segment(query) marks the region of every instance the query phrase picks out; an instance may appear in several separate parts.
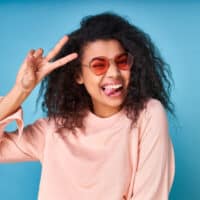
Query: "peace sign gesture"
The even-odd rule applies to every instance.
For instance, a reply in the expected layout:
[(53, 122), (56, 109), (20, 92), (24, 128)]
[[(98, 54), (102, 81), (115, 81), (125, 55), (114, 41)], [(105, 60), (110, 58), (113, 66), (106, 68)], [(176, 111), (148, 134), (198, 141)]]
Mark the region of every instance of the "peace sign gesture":
[(19, 87), (23, 90), (27, 92), (31, 92), (40, 81), (47, 75), (54, 70), (60, 67), (78, 57), (77, 53), (72, 53), (64, 57), (59, 59), (54, 62), (50, 62), (50, 60), (56, 56), (63, 46), (68, 40), (68, 36), (64, 36), (55, 46), (48, 54), (47, 56), (43, 56), (43, 49), (40, 48), (36, 50), (30, 50), (23, 63), (18, 73), (16, 80), (16, 85), (21, 86)]

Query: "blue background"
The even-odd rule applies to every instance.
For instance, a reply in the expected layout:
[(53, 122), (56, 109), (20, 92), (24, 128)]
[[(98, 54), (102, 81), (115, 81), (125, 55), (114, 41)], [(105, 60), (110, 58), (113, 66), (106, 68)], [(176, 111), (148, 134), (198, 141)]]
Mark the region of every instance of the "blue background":
[[(199, 63), (200, 51), (200, 2), (196, 1), (163, 1), (159, 0), (123, 1), (112, 0), (108, 1), (104, 0), (100, 1), (80, 1), (76, 0), (70, 1), (25, 1), (0, 1), (0, 95), (3, 96), (11, 89), (15, 81), (17, 71), (29, 49), (43, 47), (47, 53), (63, 34), (67, 33), (77, 28), (82, 17), (90, 14), (94, 14), (106, 11), (113, 11), (127, 17), (133, 23), (141, 28), (148, 33), (159, 48), (165, 60), (170, 64), (175, 82), (175, 86), (172, 92), (172, 98), (176, 107), (177, 120), (170, 120), (170, 132), (174, 145), (176, 157), (176, 174), (174, 183), (170, 197), (171, 200), (200, 200), (200, 135), (199, 119), (200, 111), (199, 107), (200, 99), (200, 93), (198, 88), (200, 69)], [(0, 164), (0, 200), (36, 200), (39, 186), (40, 172), (40, 163), (16, 163), (14, 164)], [(35, 103), (38, 92), (38, 86), (23, 104), (25, 124), (30, 123), (42, 116), (40, 109), (36, 112)]]

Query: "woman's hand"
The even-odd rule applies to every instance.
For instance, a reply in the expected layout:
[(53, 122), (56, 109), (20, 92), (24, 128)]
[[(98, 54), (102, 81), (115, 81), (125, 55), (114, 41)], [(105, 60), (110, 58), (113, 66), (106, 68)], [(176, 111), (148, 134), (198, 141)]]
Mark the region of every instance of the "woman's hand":
[(76, 58), (78, 57), (77, 53), (72, 53), (62, 58), (57, 60), (54, 62), (50, 62), (50, 60), (56, 56), (56, 55), (61, 49), (66, 42), (67, 42), (68, 38), (67, 36), (64, 36), (48, 54), (47, 56), (43, 56), (43, 49), (40, 48), (36, 50), (30, 50), (21, 67), (18, 73), (16, 80), (16, 85), (24, 91), (29, 93), (30, 92), (34, 89), (37, 84), (47, 75), (55, 69), (56, 69), (71, 61)]

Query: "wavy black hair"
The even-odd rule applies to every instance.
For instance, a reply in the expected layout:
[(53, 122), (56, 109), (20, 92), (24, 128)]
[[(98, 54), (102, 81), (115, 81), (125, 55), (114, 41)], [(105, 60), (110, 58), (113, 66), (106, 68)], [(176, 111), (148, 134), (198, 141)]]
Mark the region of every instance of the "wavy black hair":
[(89, 43), (98, 40), (107, 40), (114, 39), (120, 42), (123, 48), (134, 56), (134, 63), (131, 69), (131, 76), (127, 95), (122, 106), (127, 110), (127, 116), (132, 119), (133, 123), (137, 122), (140, 113), (144, 108), (147, 102), (150, 98), (154, 98), (160, 101), (168, 112), (174, 115), (174, 106), (170, 99), (171, 86), (173, 82), (169, 66), (164, 61), (160, 55), (158, 50), (153, 43), (148, 35), (124, 18), (114, 13), (107, 12), (100, 14), (86, 17), (81, 21), (80, 28), (69, 34), (69, 40), (54, 59), (55, 60), (65, 56), (70, 53), (77, 52), (79, 56), (78, 58), (49, 74), (42, 82), (40, 90), (40, 97), (42, 93), (44, 97), (42, 104), (43, 111), (51, 118), (58, 119), (60, 127), (64, 127), (73, 131), (77, 128), (83, 128), (84, 124), (83, 120), (87, 113), (88, 109), (92, 110), (92, 101), (84, 85), (76, 83), (76, 79), (81, 71), (81, 63), (84, 47)]

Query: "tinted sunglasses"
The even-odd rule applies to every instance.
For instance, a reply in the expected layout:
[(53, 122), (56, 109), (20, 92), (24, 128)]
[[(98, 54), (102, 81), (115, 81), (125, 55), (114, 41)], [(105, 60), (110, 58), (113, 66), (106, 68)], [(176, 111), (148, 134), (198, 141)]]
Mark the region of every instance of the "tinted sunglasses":
[(110, 62), (113, 61), (119, 70), (130, 70), (130, 69), (133, 64), (133, 57), (130, 53), (126, 52), (119, 55), (117, 55), (112, 59), (110, 59), (106, 57), (102, 56), (93, 58), (89, 63), (88, 65), (83, 64), (83, 66), (88, 66), (95, 75), (102, 75), (106, 73), (110, 65)]

